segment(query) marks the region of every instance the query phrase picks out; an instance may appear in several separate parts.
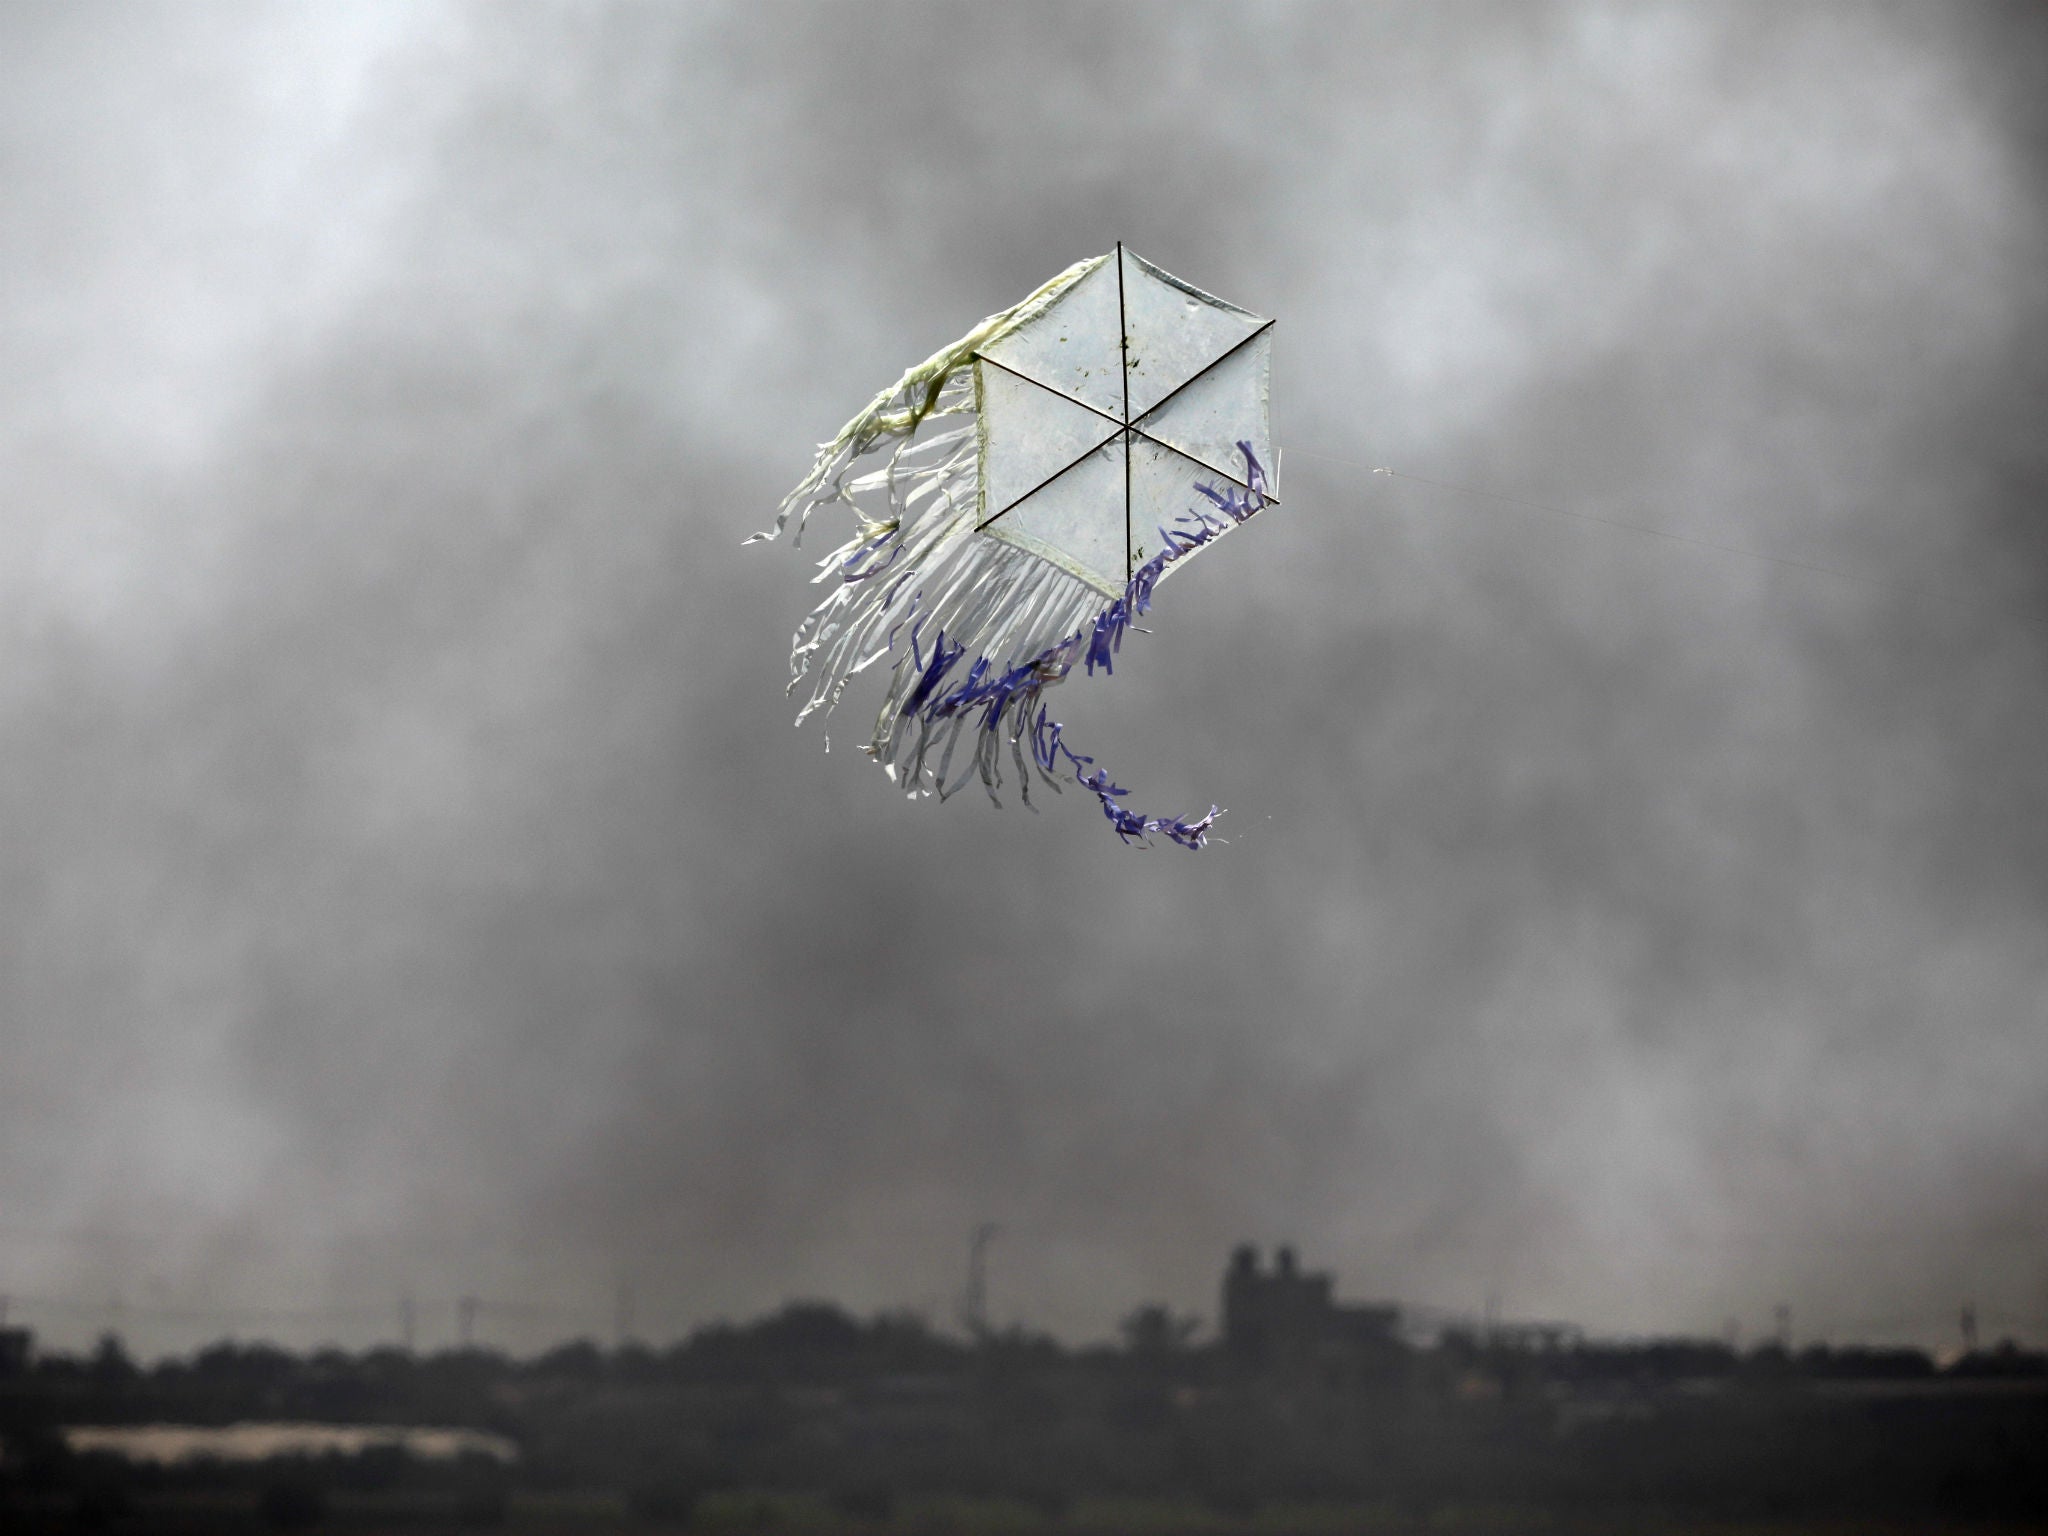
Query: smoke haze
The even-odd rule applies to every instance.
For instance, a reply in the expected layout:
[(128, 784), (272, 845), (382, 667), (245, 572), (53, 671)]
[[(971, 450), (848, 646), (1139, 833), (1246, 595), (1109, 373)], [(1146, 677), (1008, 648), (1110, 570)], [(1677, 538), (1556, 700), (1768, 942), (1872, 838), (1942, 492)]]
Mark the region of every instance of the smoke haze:
[[(483, 1297), (479, 1337), (519, 1348), (611, 1326), (619, 1286), (648, 1337), (810, 1294), (949, 1317), (974, 1223), (994, 1220), (993, 1315), (1092, 1338), (1148, 1296), (1207, 1314), (1231, 1243), (1292, 1239), (1347, 1292), (1635, 1331), (1766, 1329), (1945, 1342), (1966, 1299), (1993, 1334), (2048, 1337), (2048, 726), (2048, 132), (2048, 28), (2024, 7), (1255, 6), (217, 6), (12, 8), (0, 26), (0, 846), (0, 1288), (46, 1340), (183, 1350), (225, 1332), (358, 1344), (391, 1335), (410, 1291), (425, 1345), (449, 1341), (458, 1294)], [(1063, 688), (1056, 711), (1149, 812), (1230, 808), (1208, 853), (1124, 851), (1088, 802), (908, 804), (854, 752), (866, 706), (792, 734), (782, 685), (811, 559), (741, 544), (841, 422), (910, 363), (1114, 241), (1277, 321), (1274, 407), (1286, 505), (1173, 582), (1116, 677)], [(1776, 563), (1380, 475), (1374, 465), (1772, 557)]]

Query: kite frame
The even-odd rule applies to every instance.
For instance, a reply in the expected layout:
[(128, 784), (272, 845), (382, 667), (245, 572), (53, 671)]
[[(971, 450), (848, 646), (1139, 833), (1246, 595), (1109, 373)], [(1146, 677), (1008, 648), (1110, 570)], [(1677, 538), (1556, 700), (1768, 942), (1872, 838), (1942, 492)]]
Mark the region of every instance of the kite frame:
[[(1114, 441), (1123, 452), (1125, 559), (1123, 578), (1127, 584), (1137, 568), (1131, 506), (1130, 449), (1133, 437), (1140, 437), (1217, 475), (1244, 490), (1252, 489), (1245, 475), (1216, 464), (1178, 444), (1168, 442), (1146, 431), (1142, 423), (1160, 412), (1179, 395), (1273, 329), (1276, 320), (1268, 318), (1155, 401), (1135, 421), (1130, 414), (1129, 334), (1124, 279), (1125, 246), (1119, 240), (1110, 258), (1117, 262), (1118, 315), (1122, 408), (1119, 416), (988, 355), (982, 348), (997, 338), (991, 336), (970, 354), (976, 368), (975, 410), (979, 422), (984, 420), (980, 367), (992, 367), (1113, 424), (1118, 430), (991, 513), (987, 510), (985, 480), (979, 487), (977, 533), (987, 533), (1040, 556), (1113, 598), (1121, 595), (1121, 586), (1107, 584), (1044, 541), (1014, 528), (992, 529), (997, 521)], [(1179, 279), (1130, 252), (1129, 259), (1140, 262), (1152, 276), (1212, 306), (1256, 319), (1260, 317)], [(1265, 490), (1264, 505), (1279, 505), (1279, 498)], [(1000, 335), (1018, 328), (1007, 325)], [(985, 426), (982, 435), (985, 456)]]

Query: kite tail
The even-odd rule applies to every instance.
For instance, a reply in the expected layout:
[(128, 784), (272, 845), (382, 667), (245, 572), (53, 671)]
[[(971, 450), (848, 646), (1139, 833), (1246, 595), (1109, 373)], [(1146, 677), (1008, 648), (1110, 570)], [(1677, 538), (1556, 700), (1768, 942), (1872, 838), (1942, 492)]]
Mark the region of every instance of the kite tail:
[[(913, 718), (938, 692), (946, 670), (924, 675), (934, 659), (984, 658), (984, 671), (1000, 676), (1040, 664), (1046, 653), (1087, 624), (1104, 602), (1101, 591), (1033, 554), (1001, 541), (975, 536), (979, 459), (976, 426), (969, 424), (899, 441), (880, 468), (844, 483), (847, 496), (875, 503), (873, 513), (862, 510), (855, 536), (822, 560), (816, 580), (832, 588), (792, 636), (790, 690), (809, 688), (796, 719), (832, 710), (854, 676), (887, 657), (892, 665), (879, 716), (865, 750), (915, 789), (924, 788), (924, 763), (940, 730), (937, 721)], [(973, 413), (973, 378), (965, 372), (943, 388), (929, 417)], [(1001, 780), (990, 754), (974, 755), (991, 790)]]
[[(843, 503), (857, 520), (853, 537), (822, 561), (816, 581), (833, 587), (792, 635), (790, 692), (809, 686), (796, 719), (833, 709), (852, 677), (886, 657), (903, 638), (945, 632), (949, 646), (964, 645), (1006, 671), (1040, 654), (1084, 624), (1103, 600), (1098, 589), (1012, 546), (976, 537), (980, 448), (971, 355), (1004, 333), (1039, 316), (1076, 282), (1113, 257), (1106, 255), (1078, 262), (1012, 308), (994, 315), (905, 374), (821, 448), (813, 467), (783, 502), (773, 527), (746, 542), (773, 539), (795, 520), (795, 542), (818, 507)], [(906, 706), (920, 681), (897, 668), (867, 750), (893, 772), (913, 757), (912, 780), (922, 771), (922, 750), (907, 744), (907, 736), (929, 742), (930, 730), (905, 732)], [(878, 466), (855, 472), (870, 455), (883, 455)]]
[[(1247, 442), (1240, 442), (1248, 487), (1194, 485), (1212, 508), (1191, 508), (1160, 533), (1161, 550), (1135, 572), (1107, 609), (1089, 588), (1090, 612), (1072, 629), (1020, 662), (995, 663), (992, 650), (949, 637), (945, 625), (933, 625), (927, 649), (922, 621), (915, 622), (897, 663), (872, 752), (899, 781), (907, 779), (914, 793), (952, 794), (972, 765), (994, 799), (1006, 747), (1020, 770), (1020, 792), (1028, 805), (1031, 769), (1057, 790), (1065, 773), (1095, 796), (1120, 839), (1143, 844), (1155, 833), (1189, 849), (1201, 849), (1222, 809), (1213, 804), (1202, 818), (1147, 817), (1121, 803), (1130, 791), (1063, 741), (1063, 725), (1051, 718), (1041, 696), (1080, 666), (1091, 676), (1099, 666), (1108, 675), (1133, 620), (1149, 611), (1156, 586), (1185, 555), (1238, 527), (1268, 505), (1266, 474)], [(992, 581), (1030, 581), (1033, 573), (1010, 571), (1009, 556), (1018, 555), (1038, 567), (1038, 579), (1065, 575), (1033, 557), (986, 539), (976, 543)], [(974, 734), (968, 763), (953, 777), (954, 750), (970, 727)], [(1020, 601), (1013, 587), (993, 599), (999, 606)], [(926, 767), (933, 750), (939, 753), (936, 768)], [(1016, 632), (1037, 632), (1042, 622)]]

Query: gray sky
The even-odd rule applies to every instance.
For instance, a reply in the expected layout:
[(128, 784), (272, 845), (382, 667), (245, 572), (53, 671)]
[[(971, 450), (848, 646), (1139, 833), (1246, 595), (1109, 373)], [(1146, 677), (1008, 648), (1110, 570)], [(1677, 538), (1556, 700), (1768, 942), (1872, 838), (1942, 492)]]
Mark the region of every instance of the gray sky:
[[(950, 1316), (974, 1222), (994, 1219), (993, 1312), (1087, 1338), (1151, 1296), (1206, 1314), (1230, 1243), (1293, 1239), (1349, 1293), (1635, 1330), (1795, 1329), (1946, 1343), (1965, 1299), (1993, 1331), (2048, 1336), (2048, 730), (2048, 446), (2048, 29), (2024, 7), (1405, 6), (95, 7), (47, 4), (0, 19), (0, 847), (0, 1292), (57, 1344), (117, 1325), (147, 1353), (234, 1333), (361, 1344), (392, 1335), (409, 1288), (425, 1345), (449, 1341), (456, 1295), (483, 1296), (482, 1338), (518, 1348), (609, 1327), (620, 1282), (650, 1337), (809, 1294)], [(1211, 851), (1127, 853), (1081, 797), (1044, 811), (908, 804), (848, 746), (791, 730), (781, 683), (811, 564), (782, 545), (739, 549), (837, 425), (907, 364), (1114, 241), (1279, 322), (1274, 409), (1287, 505), (1174, 581), (1114, 680), (1070, 684), (1056, 711), (1150, 811), (1230, 807)], [(1375, 465), (1842, 571), (1770, 563), (1366, 473)]]

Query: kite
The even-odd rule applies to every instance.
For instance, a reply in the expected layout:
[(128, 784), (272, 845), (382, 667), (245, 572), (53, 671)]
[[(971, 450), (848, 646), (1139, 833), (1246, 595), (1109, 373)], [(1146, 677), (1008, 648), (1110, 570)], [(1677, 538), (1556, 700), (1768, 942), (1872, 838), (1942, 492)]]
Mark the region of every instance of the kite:
[(1119, 837), (1143, 845), (1153, 833), (1198, 850), (1221, 810), (1196, 818), (1144, 816), (1123, 804), (1129, 791), (1066, 743), (1042, 696), (1077, 669), (1109, 672), (1132, 621), (1148, 612), (1157, 585), (1199, 552), (1276, 502), (1265, 465), (1272, 461), (1268, 398), (1272, 322), (1195, 288), (1119, 246), (1079, 263), (908, 371), (820, 449), (813, 467), (783, 502), (773, 527), (746, 542), (773, 539), (827, 505), (845, 504), (857, 520), (853, 536), (823, 560), (816, 580), (832, 589), (794, 632), (789, 691), (811, 687), (796, 719), (833, 708), (854, 675), (887, 660), (890, 682), (867, 752), (912, 796), (948, 796), (977, 777), (998, 805), (1004, 755), (1013, 759), (1027, 806), (1033, 772), (1056, 790), (1067, 777), (1094, 794)]

